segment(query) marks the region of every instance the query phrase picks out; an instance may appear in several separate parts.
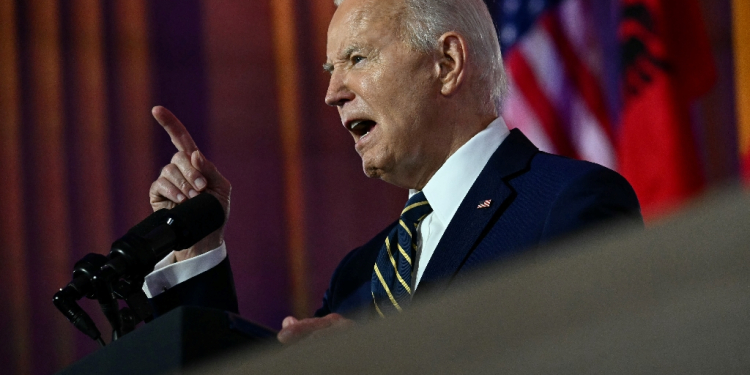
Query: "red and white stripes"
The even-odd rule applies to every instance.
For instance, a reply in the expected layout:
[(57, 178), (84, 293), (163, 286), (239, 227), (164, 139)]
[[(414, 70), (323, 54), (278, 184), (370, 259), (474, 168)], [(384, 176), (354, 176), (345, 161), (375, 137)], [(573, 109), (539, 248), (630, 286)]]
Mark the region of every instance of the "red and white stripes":
[(587, 10), (582, 0), (567, 0), (540, 17), (533, 27), (518, 41), (505, 58), (510, 91), (503, 110), (503, 115), (509, 126), (519, 128), (543, 151), (591, 161), (612, 168), (617, 166), (612, 128), (602, 85), (602, 60), (601, 49), (596, 40)]

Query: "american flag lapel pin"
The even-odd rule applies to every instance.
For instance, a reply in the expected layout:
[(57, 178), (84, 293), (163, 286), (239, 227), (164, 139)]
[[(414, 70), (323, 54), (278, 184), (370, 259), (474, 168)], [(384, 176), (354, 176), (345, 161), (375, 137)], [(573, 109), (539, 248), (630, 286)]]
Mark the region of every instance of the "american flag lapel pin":
[(479, 204), (477, 207), (477, 209), (481, 209), (490, 207), (491, 201), (492, 201), (491, 199), (487, 199), (479, 203)]

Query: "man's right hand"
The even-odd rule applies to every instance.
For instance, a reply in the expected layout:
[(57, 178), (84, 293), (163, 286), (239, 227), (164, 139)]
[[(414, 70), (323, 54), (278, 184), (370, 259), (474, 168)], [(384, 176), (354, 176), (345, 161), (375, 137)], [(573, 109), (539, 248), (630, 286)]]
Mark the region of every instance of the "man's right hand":
[[(159, 123), (169, 135), (177, 150), (169, 164), (162, 168), (159, 178), (152, 183), (149, 191), (150, 203), (154, 211), (164, 208), (170, 209), (204, 191), (213, 195), (218, 199), (224, 208), (225, 218), (228, 219), (230, 203), (231, 185), (227, 179), (222, 176), (213, 164), (205, 158), (182, 123), (167, 108), (157, 106), (152, 109), (152, 114)], [(185, 260), (204, 253), (222, 245), (224, 226), (196, 244), (191, 248), (175, 252), (176, 261)]]

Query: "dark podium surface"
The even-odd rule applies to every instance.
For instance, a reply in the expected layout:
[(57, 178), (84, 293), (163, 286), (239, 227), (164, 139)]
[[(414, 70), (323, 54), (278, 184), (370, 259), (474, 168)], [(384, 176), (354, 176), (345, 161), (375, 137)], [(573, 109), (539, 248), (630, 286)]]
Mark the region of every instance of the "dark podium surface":
[(218, 355), (240, 348), (246, 349), (250, 346), (275, 345), (276, 332), (268, 328), (250, 322), (234, 314), (225, 311), (189, 306), (183, 306), (169, 312), (62, 370), (57, 374), (158, 374), (177, 371)]

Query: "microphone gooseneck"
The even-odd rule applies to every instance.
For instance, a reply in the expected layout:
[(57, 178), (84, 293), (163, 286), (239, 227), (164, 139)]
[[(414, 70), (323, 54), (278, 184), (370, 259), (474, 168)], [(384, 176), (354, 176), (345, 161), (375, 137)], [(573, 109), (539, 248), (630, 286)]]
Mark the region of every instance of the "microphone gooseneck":
[[(88, 314), (75, 302), (85, 296), (98, 299), (104, 313), (113, 328), (113, 340), (132, 329), (121, 329), (124, 322), (126, 327), (134, 326), (132, 314), (147, 321), (148, 306), (143, 306), (146, 297), (134, 295), (143, 291), (130, 285), (135, 280), (142, 280), (144, 276), (153, 271), (155, 264), (173, 250), (182, 250), (190, 247), (222, 226), (225, 220), (225, 213), (218, 199), (208, 193), (202, 193), (170, 210), (164, 209), (155, 212), (133, 227), (123, 236), (112, 244), (109, 255), (89, 254), (76, 264), (73, 280), (54, 295), (53, 302), (66, 318), (85, 334), (103, 345), (101, 334)], [(129, 305), (133, 302), (137, 302), (123, 314), (119, 309), (117, 298), (124, 298)]]
[(75, 302), (85, 296), (89, 298), (94, 298), (94, 290), (92, 280), (98, 274), (100, 269), (107, 261), (107, 257), (100, 254), (90, 253), (85, 256), (74, 265), (73, 279), (69, 284), (59, 290), (53, 297), (53, 303), (75, 327), (88, 336), (102, 344), (101, 335), (95, 324), (88, 314)]

